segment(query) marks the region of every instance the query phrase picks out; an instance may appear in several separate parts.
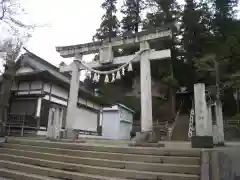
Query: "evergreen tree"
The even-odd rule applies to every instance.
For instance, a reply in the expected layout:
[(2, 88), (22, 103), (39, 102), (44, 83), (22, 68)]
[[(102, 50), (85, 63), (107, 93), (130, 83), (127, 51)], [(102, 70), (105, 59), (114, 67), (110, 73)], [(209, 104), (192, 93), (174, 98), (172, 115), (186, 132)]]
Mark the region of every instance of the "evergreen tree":
[(148, 1), (150, 9), (154, 9), (154, 11), (150, 12), (147, 13), (147, 17), (144, 22), (143, 24), (143, 28), (146, 29), (155, 29), (162, 26), (163, 25), (167, 24), (172, 23), (179, 19), (180, 11), (181, 13), (180, 7), (177, 2), (176, 0), (150, 0)]
[[(175, 72), (174, 71), (175, 67), (174, 66), (176, 61), (178, 57), (177, 42), (177, 36), (179, 33), (177, 29), (175, 28), (171, 28), (171, 29), (173, 33), (173, 37), (171, 40), (163, 41), (162, 40), (158, 41), (156, 41), (153, 45), (152, 43), (152, 48), (156, 49), (157, 50), (161, 50), (162, 48), (171, 50), (171, 59), (167, 61), (169, 62), (168, 67), (164, 66), (163, 67), (163, 62), (158, 62), (158, 64), (154, 65), (152, 69), (152, 73), (155, 78), (167, 84), (168, 84), (170, 91), (169, 95), (170, 95), (169, 99), (171, 99), (172, 107), (172, 116), (175, 116), (175, 93), (176, 89), (175, 89), (178, 85), (178, 83), (174, 77)], [(164, 25), (174, 24), (179, 20), (180, 14), (180, 8), (178, 4), (175, 0), (149, 0), (150, 7), (155, 9), (155, 12), (149, 12), (143, 24), (143, 29), (148, 30), (156, 29), (160, 28)]]
[(101, 6), (105, 11), (105, 13), (102, 17), (102, 21), (99, 29), (97, 29), (96, 35), (93, 37), (99, 40), (103, 40), (108, 39), (110, 43), (112, 37), (113, 38), (117, 36), (119, 32), (119, 27), (120, 27), (116, 14), (117, 11), (116, 6), (117, 0), (104, 0), (104, 1)]
[(121, 22), (122, 26), (123, 32), (136, 33), (139, 31), (139, 27), (141, 22), (141, 14), (144, 9), (144, 1), (142, 0), (126, 0), (123, 6), (122, 7), (121, 13), (123, 14), (123, 17)]
[(207, 4), (203, 2), (199, 3), (200, 4), (197, 3), (193, 0), (186, 0), (182, 17), (182, 41), (183, 57), (186, 62), (187, 62), (188, 70), (188, 74), (192, 74), (187, 76), (186, 77), (186, 84), (187, 82), (189, 88), (191, 89), (193, 88), (193, 84), (197, 81), (197, 77), (195, 65), (197, 59), (201, 58), (209, 49), (207, 48), (210, 48), (209, 40), (210, 40), (212, 36), (211, 31), (211, 24), (212, 18), (211, 13)]
[(216, 34), (217, 32), (219, 36), (220, 35), (224, 35), (229, 27), (228, 26), (233, 22), (231, 21), (235, 18), (236, 12), (235, 8), (236, 8), (238, 4), (238, 0), (213, 0), (215, 15), (215, 17), (213, 23), (214, 29)]
[[(191, 78), (188, 79), (188, 84), (192, 85), (195, 81), (200, 80), (207, 85), (207, 90), (213, 95), (212, 98), (217, 98), (218, 101), (222, 92), (227, 88), (228, 93), (232, 89), (233, 85), (237, 86), (237, 80), (240, 76), (235, 74), (240, 68), (239, 64), (240, 54), (238, 50), (240, 46), (240, 23), (238, 19), (236, 19), (236, 14), (234, 10), (237, 4), (237, 1), (223, 0), (214, 0), (210, 6), (205, 3), (200, 3), (198, 4), (191, 0), (188, 0), (185, 8), (183, 22), (184, 27), (183, 44), (187, 61), (191, 65)], [(225, 107), (225, 112), (228, 112), (227, 107)]]

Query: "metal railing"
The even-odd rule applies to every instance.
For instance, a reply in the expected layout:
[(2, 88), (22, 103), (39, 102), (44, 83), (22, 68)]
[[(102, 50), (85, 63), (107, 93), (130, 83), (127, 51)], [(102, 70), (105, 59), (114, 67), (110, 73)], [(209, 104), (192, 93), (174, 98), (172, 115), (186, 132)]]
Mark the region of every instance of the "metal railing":
[(227, 120), (226, 123), (228, 125), (240, 125), (240, 120)]
[(5, 126), (8, 130), (8, 135), (10, 135), (11, 129), (16, 129), (21, 130), (21, 136), (25, 135), (24, 134), (24, 130), (26, 129), (37, 130), (39, 126), (39, 122), (37, 118), (34, 117), (36, 116), (25, 114), (8, 114), (8, 118)]
[(226, 120), (224, 126), (225, 129), (233, 127), (234, 128), (236, 128), (240, 133), (240, 120)]

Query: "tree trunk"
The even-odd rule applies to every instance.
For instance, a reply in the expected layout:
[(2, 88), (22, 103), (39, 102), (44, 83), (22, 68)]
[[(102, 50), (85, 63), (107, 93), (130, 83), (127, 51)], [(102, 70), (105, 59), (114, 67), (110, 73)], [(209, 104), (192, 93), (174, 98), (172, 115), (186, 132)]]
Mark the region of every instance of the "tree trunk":
[(7, 121), (7, 117), (8, 112), (7, 112), (9, 104), (9, 100), (11, 95), (11, 89), (13, 80), (15, 73), (15, 71), (14, 62), (10, 60), (8, 61), (7, 61), (5, 66), (5, 70), (3, 74), (2, 86), (1, 89), (0, 106), (0, 136), (3, 136), (5, 133), (5, 125)]

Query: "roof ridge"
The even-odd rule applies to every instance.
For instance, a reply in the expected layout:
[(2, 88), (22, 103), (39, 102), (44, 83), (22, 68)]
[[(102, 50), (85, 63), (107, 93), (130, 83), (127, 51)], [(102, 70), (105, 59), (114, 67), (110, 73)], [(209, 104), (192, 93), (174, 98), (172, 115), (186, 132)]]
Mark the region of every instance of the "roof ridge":
[(46, 60), (32, 52), (27, 49), (28, 48), (23, 47), (24, 50), (31, 55), (32, 55), (40, 60), (44, 63), (49, 65), (55, 69), (59, 71), (59, 68)]

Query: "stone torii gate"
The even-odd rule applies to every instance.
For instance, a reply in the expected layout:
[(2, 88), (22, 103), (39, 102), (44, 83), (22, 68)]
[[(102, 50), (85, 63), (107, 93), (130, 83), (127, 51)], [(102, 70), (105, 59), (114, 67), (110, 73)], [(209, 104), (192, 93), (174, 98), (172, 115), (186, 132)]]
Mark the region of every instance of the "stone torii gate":
[[(67, 129), (71, 130), (71, 126), (68, 122), (74, 114), (73, 112), (76, 107), (78, 94), (79, 79), (81, 71), (85, 69), (85, 66), (81, 63), (83, 55), (98, 53), (100, 54), (100, 61), (98, 62), (94, 61), (87, 63), (88, 67), (95, 68), (103, 67), (109, 64), (119, 65), (133, 60), (132, 62), (140, 62), (141, 92), (141, 131), (148, 134), (153, 131), (152, 105), (151, 78), (151, 73), (150, 60), (159, 60), (166, 59), (171, 57), (171, 53), (170, 49), (168, 49), (157, 51), (150, 49), (149, 43), (157, 40), (166, 39), (172, 39), (172, 30), (166, 27), (159, 30), (151, 33), (147, 32), (142, 32), (135, 34), (130, 37), (120, 37), (114, 38), (109, 42), (93, 42), (84, 44), (69, 46), (56, 47), (57, 52), (59, 52), (61, 56), (65, 58), (73, 57), (76, 59), (69, 65), (61, 68), (61, 72), (72, 72), (72, 77), (70, 86), (70, 90), (68, 106), (67, 113)], [(142, 52), (137, 58), (135, 55), (116, 57), (113, 56), (113, 48), (118, 48), (135, 45), (133, 46), (139, 45)]]

